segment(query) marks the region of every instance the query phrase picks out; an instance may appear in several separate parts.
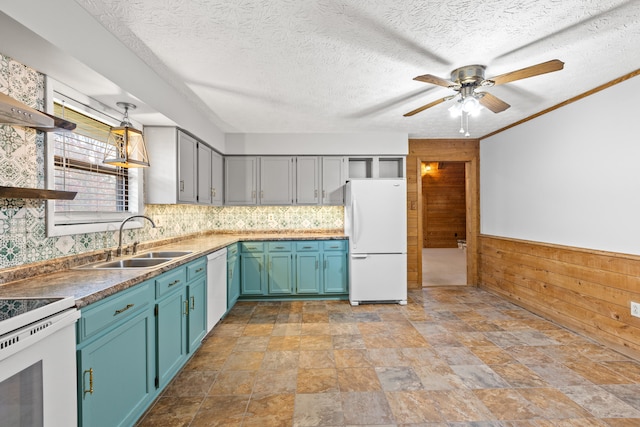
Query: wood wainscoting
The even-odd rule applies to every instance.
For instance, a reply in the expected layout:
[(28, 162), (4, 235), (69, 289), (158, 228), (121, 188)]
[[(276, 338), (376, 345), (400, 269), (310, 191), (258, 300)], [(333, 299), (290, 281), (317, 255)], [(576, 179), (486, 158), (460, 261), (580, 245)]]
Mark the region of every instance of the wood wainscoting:
[(421, 162), (465, 162), (465, 192), (467, 256), (467, 284), (476, 285), (478, 280), (477, 265), (477, 238), (479, 231), (479, 139), (409, 139), (409, 153), (406, 160), (407, 198), (407, 279), (409, 288), (422, 288), (422, 253), (423, 231), (422, 181)]
[(543, 317), (589, 337), (636, 359), (640, 358), (640, 319), (630, 316), (630, 301), (640, 302), (640, 256), (629, 255), (482, 235), (479, 238), (479, 286), (503, 297)]

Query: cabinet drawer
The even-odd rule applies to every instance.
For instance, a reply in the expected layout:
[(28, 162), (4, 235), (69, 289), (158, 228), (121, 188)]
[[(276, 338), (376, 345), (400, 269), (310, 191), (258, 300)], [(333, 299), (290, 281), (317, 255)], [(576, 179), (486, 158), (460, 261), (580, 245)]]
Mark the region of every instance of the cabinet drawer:
[(245, 243), (241, 244), (242, 249), (240, 250), (244, 253), (259, 252), (264, 252), (264, 243), (260, 242), (249, 242)]
[(305, 241), (301, 242), (296, 242), (296, 251), (299, 252), (305, 252), (310, 251), (315, 252), (319, 251), (320, 246), (318, 241)]
[(207, 261), (206, 258), (201, 258), (187, 265), (186, 269), (187, 271), (187, 281), (190, 281), (202, 275), (206, 274), (206, 265)]
[(290, 242), (282, 242), (278, 241), (280, 242), (268, 242), (268, 251), (271, 252), (290, 252), (292, 249), (292, 243)]
[(324, 241), (323, 244), (323, 250), (326, 251), (346, 251), (347, 247), (347, 241), (345, 240), (331, 240), (329, 241)]
[(151, 288), (151, 281), (136, 286), (133, 288), (120, 292), (97, 303), (93, 304), (82, 310), (82, 316), (80, 320), (80, 328), (79, 341), (86, 339), (97, 333), (102, 331), (111, 326), (131, 317), (149, 304), (153, 299), (153, 294)]
[(233, 244), (229, 246), (227, 246), (227, 258), (231, 258), (233, 256), (237, 255), (238, 251), (238, 246), (237, 244)]
[(160, 297), (167, 294), (181, 286), (185, 285), (186, 281), (186, 267), (180, 267), (162, 275), (155, 279), (156, 291), (156, 298)]

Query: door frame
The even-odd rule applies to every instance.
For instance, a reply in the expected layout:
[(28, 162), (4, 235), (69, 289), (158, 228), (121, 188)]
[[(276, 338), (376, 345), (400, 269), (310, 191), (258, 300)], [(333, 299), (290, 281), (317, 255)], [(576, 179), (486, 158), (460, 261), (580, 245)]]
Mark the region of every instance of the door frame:
[(408, 213), (408, 224), (415, 224), (415, 229), (408, 229), (408, 236), (415, 236), (415, 242), (408, 241), (408, 247), (415, 247), (414, 260), (408, 260), (409, 266), (415, 265), (415, 280), (408, 283), (409, 287), (422, 288), (422, 273), (423, 211), (422, 182), (421, 167), (422, 162), (465, 162), (465, 168), (466, 239), (467, 243), (467, 285), (478, 286), (478, 246), (479, 224), (479, 139), (409, 139), (409, 156), (407, 160), (407, 177), (410, 177), (410, 184), (416, 184), (407, 186), (409, 206)]

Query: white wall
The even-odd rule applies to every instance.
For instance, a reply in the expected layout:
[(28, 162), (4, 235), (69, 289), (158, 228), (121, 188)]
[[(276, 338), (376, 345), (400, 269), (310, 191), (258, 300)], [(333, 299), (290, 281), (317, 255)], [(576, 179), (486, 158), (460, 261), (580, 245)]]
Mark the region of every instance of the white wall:
[(640, 139), (639, 118), (640, 108), (635, 98), (640, 94), (640, 77), (635, 77), (496, 135), (482, 140), (480, 144), (480, 166), (481, 233), (491, 235), (640, 255)]
[(226, 135), (226, 149), (225, 154), (232, 154), (239, 155), (243, 154), (288, 155), (403, 155), (408, 155), (408, 133), (320, 133), (298, 134), (267, 134), (263, 133), (247, 134), (232, 133)]

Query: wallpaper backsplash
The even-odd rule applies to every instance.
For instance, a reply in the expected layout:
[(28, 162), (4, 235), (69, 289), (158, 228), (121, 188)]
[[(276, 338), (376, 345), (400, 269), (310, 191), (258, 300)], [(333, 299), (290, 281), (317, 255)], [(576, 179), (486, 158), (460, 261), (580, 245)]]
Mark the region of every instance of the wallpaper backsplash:
[[(124, 243), (128, 244), (136, 240), (143, 242), (210, 230), (229, 232), (238, 231), (331, 230), (343, 228), (343, 206), (211, 207), (184, 205), (146, 205), (144, 213), (152, 218), (158, 227), (154, 229), (147, 225), (143, 229), (128, 230), (124, 238)], [(46, 237), (45, 216), (45, 201), (29, 199), (0, 199), (0, 269), (117, 246), (117, 231), (113, 231), (53, 237)], [(0, 125), (0, 185), (7, 186), (45, 188), (45, 142), (44, 133), (29, 128)], [(7, 94), (35, 108), (42, 110), (44, 102), (44, 75), (0, 53), (0, 92)]]

